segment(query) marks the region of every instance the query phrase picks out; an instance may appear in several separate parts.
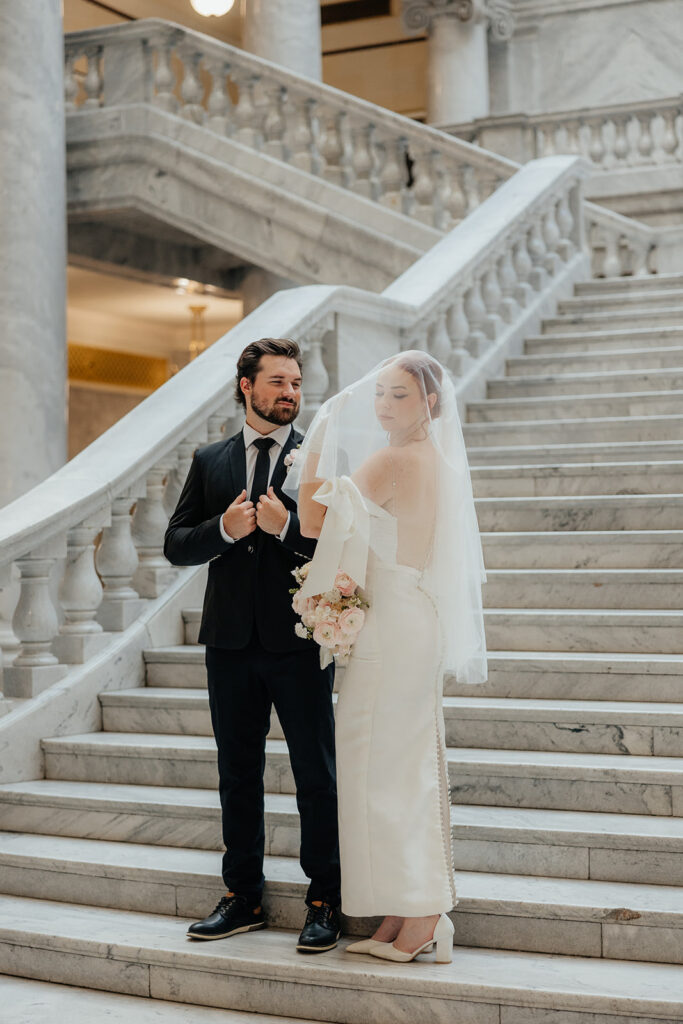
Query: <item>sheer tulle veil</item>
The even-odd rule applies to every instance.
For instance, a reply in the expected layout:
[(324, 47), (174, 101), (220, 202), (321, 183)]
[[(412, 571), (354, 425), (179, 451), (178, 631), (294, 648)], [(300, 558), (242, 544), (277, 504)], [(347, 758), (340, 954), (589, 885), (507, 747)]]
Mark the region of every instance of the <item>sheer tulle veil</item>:
[[(443, 670), (462, 683), (480, 683), (487, 678), (486, 652), (481, 587), (486, 578), (468, 463), (452, 380), (447, 370), (426, 352), (406, 351), (386, 359), (366, 375), (325, 402), (318, 411), (288, 473), (284, 490), (296, 499), (301, 483), (346, 480), (347, 489), (366, 477), (362, 469), (381, 458), (383, 450), (410, 446), (412, 458), (399, 460), (402, 474), (393, 510), (408, 536), (392, 553), (398, 564), (409, 560), (401, 551), (419, 548), (424, 523), (425, 557), (421, 562), (423, 588), (432, 597), (438, 613), (443, 645)], [(391, 383), (396, 381), (396, 370), (410, 375), (412, 408), (417, 410), (409, 423), (383, 416), (380, 404)], [(363, 531), (363, 540), (386, 562), (386, 535), (371, 528)], [(354, 488), (370, 512), (372, 503), (361, 485)], [(415, 402), (415, 383), (420, 391)]]

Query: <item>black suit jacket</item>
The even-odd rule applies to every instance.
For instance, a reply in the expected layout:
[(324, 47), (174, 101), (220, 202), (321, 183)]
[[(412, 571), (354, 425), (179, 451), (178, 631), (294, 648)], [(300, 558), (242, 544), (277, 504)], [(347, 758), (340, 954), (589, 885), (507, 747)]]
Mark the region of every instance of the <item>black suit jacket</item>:
[(228, 439), (197, 449), (186, 481), (165, 535), (164, 554), (171, 564), (183, 566), (210, 563), (199, 637), (199, 643), (226, 649), (242, 649), (250, 642), (255, 624), (261, 645), (268, 651), (282, 653), (315, 647), (314, 641), (297, 638), (293, 628), (299, 619), (292, 610), (289, 589), (296, 586), (291, 570), (311, 559), (317, 541), (302, 537), (295, 502), (281, 490), (286, 474), (284, 457), (304, 439), (293, 428), (274, 468), (270, 483), (290, 513), (290, 523), (283, 541), (258, 529), (246, 537), (232, 543), (223, 540), (219, 525), (220, 517), (246, 485), (246, 457), (242, 431)]

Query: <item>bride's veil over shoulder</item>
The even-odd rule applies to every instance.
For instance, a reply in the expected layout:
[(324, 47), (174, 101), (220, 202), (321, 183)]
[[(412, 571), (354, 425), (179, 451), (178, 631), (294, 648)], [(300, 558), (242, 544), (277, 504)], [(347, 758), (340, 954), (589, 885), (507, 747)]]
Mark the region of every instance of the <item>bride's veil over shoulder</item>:
[[(409, 350), (383, 361), (365, 376), (322, 404), (289, 471), (284, 490), (296, 499), (301, 485), (326, 484), (315, 496), (329, 506), (331, 493), (344, 498), (346, 519), (356, 517), (356, 531), (385, 564), (387, 560), (386, 531), (371, 529), (370, 519), (394, 517), (396, 526), (392, 557), (398, 564), (422, 571), (422, 586), (436, 603), (443, 639), (443, 670), (464, 683), (479, 683), (487, 677), (481, 586), (486, 579), (469, 469), (453, 384), (447, 370), (427, 353)], [(349, 522), (338, 529), (354, 530)]]

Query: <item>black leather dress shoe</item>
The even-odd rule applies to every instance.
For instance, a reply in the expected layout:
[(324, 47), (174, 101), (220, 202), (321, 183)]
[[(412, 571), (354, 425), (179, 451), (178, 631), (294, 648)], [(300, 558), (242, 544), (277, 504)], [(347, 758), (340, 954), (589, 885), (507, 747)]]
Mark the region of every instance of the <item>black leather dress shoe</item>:
[(341, 921), (338, 909), (323, 902), (319, 905), (310, 905), (305, 924), (298, 939), (297, 950), (302, 953), (317, 953), (329, 950), (335, 947), (341, 934)]
[(189, 938), (204, 940), (212, 940), (224, 938), (239, 933), (260, 929), (266, 927), (266, 923), (262, 908), (257, 909), (249, 905), (245, 898), (232, 894), (228, 894), (221, 899), (213, 912), (202, 921), (192, 924), (189, 928), (187, 934)]

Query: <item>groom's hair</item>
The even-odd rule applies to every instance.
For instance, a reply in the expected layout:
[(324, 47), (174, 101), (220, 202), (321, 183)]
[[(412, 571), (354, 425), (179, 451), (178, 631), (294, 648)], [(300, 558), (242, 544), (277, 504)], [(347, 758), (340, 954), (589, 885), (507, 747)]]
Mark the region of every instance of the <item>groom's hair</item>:
[(263, 338), (249, 344), (242, 352), (237, 363), (235, 396), (237, 401), (246, 409), (246, 399), (240, 387), (240, 381), (244, 376), (253, 384), (260, 369), (261, 358), (265, 355), (283, 356), (287, 358), (294, 359), (302, 371), (302, 356), (301, 351), (297, 343), (289, 339), (271, 338)]

